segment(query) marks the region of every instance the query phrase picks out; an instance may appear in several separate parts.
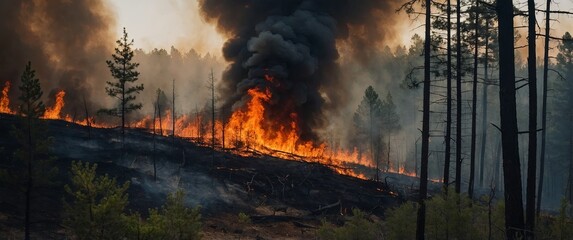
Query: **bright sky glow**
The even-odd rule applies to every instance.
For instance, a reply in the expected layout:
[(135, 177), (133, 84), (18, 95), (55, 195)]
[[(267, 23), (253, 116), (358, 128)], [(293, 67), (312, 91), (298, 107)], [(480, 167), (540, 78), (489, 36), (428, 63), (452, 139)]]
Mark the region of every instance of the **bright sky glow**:
[(192, 48), (202, 54), (211, 53), (219, 56), (223, 42), (223, 38), (216, 32), (215, 27), (205, 22), (199, 14), (197, 1), (181, 0), (110, 0), (110, 7), (113, 8), (117, 15), (117, 34), (119, 35), (125, 26), (130, 37), (134, 38), (136, 47), (148, 50), (156, 48), (161, 48), (169, 50), (171, 46), (186, 51)]

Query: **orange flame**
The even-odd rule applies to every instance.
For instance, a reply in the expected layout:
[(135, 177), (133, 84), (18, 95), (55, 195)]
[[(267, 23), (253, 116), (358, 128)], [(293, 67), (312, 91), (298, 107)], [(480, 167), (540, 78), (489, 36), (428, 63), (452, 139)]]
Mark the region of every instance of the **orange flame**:
[(6, 81), (5, 84), (4, 88), (2, 90), (2, 95), (0, 99), (0, 113), (14, 114), (10, 108), (9, 106), (10, 102), (8, 95), (10, 88), (11, 84), (10, 81)]
[(54, 106), (47, 108), (43, 116), (43, 118), (48, 119), (60, 119), (60, 113), (65, 104), (64, 100), (65, 94), (66, 94), (64, 90), (60, 90), (56, 95), (56, 101), (54, 105)]
[[(325, 144), (316, 144), (310, 141), (304, 141), (300, 138), (299, 119), (296, 113), (287, 114), (282, 123), (269, 122), (265, 117), (265, 106), (269, 104), (272, 98), (272, 92), (267, 88), (254, 88), (247, 91), (250, 98), (243, 108), (233, 112), (227, 122), (215, 121), (215, 141), (222, 146), (224, 131), (225, 143), (225, 148), (231, 150), (236, 154), (246, 156), (255, 152), (292, 160), (317, 162), (329, 166), (338, 173), (364, 179), (371, 177), (355, 171), (350, 164), (359, 165), (374, 168), (375, 165), (369, 154), (360, 154), (357, 149), (348, 150), (331, 148)], [(199, 144), (210, 142), (211, 138), (210, 128), (212, 123), (210, 118), (204, 119), (201, 114), (193, 115), (183, 114), (175, 119), (175, 127), (177, 136), (195, 140)], [(115, 127), (111, 124), (101, 123), (95, 123), (93, 118), (77, 120), (69, 115), (62, 116), (61, 112), (65, 104), (65, 91), (61, 90), (56, 95), (55, 104), (47, 109), (43, 117), (47, 119), (58, 119), (89, 127), (104, 128)], [(171, 110), (169, 109), (164, 112), (161, 123), (157, 117), (154, 122), (152, 116), (146, 116), (130, 123), (131, 127), (150, 129), (154, 128), (158, 131), (161, 127), (163, 135), (173, 134), (173, 122)], [(15, 114), (10, 110), (8, 94), (10, 87), (10, 82), (6, 81), (0, 100), (0, 112)], [(415, 173), (406, 171), (403, 165), (396, 169), (391, 166), (388, 172), (401, 174), (416, 177)], [(265, 75), (265, 80), (271, 83), (275, 83), (275, 79), (270, 75)]]

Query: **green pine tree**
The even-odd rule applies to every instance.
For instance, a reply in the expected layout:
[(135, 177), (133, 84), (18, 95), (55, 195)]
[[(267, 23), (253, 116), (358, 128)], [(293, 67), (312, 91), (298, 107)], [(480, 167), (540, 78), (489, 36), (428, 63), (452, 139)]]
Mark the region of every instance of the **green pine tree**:
[(139, 63), (132, 62), (134, 55), (132, 48), (134, 40), (128, 40), (128, 35), (125, 28), (123, 30), (123, 37), (115, 42), (119, 45), (115, 50), (115, 54), (112, 54), (112, 60), (106, 61), (112, 76), (118, 81), (107, 81), (106, 92), (109, 96), (117, 98), (119, 102), (117, 107), (109, 109), (102, 109), (101, 112), (114, 116), (121, 117), (122, 136), (124, 135), (125, 129), (126, 115), (133, 111), (141, 109), (143, 104), (139, 103), (135, 103), (136, 98), (136, 94), (140, 93), (144, 88), (143, 84), (136, 85), (135, 83), (138, 79), (140, 73), (137, 70)]
[(119, 185), (115, 179), (107, 176), (97, 176), (96, 172), (97, 164), (93, 164), (77, 162), (73, 162), (71, 168), (71, 185), (66, 185), (64, 190), (68, 193), (70, 201), (64, 200), (64, 225), (70, 230), (71, 234), (79, 239), (120, 239), (128, 237), (128, 220), (132, 217), (124, 213), (125, 208), (128, 202), (128, 196), (126, 192), (129, 186), (129, 182)]
[(24, 239), (30, 239), (32, 219), (32, 201), (36, 193), (36, 188), (48, 185), (51, 183), (50, 179), (56, 174), (57, 168), (53, 167), (49, 155), (49, 151), (51, 140), (48, 136), (45, 125), (38, 119), (45, 113), (45, 107), (42, 101), (40, 100), (43, 94), (39, 80), (35, 74), (29, 61), (21, 77), (21, 83), (19, 87), (21, 94), (19, 97), (20, 103), (19, 113), (22, 118), (18, 126), (13, 128), (10, 134), (12, 135), (20, 147), (17, 149), (8, 169), (0, 174), (5, 181), (18, 192), (23, 192), (25, 200), (24, 203)]

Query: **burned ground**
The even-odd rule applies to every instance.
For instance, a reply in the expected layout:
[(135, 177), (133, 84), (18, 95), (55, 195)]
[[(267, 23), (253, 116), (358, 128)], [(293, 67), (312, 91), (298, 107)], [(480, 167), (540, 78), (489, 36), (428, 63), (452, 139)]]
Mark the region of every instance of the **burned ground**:
[[(141, 212), (145, 217), (148, 208), (160, 207), (164, 202), (167, 194), (181, 188), (186, 191), (189, 206), (201, 206), (204, 236), (208, 238), (313, 238), (314, 229), (324, 217), (341, 224), (352, 208), (358, 208), (370, 214), (372, 220), (381, 219), (388, 208), (396, 206), (406, 198), (408, 186), (416, 182), (413, 178), (396, 175), (385, 176), (387, 180), (399, 180), (392, 184), (376, 182), (337, 174), (327, 166), (302, 161), (289, 161), (245, 151), (240, 155), (219, 149), (215, 152), (213, 161), (211, 148), (187, 140), (153, 135), (141, 129), (129, 129), (126, 133), (125, 151), (122, 153), (120, 129), (92, 129), (64, 121), (48, 120), (47, 125), (53, 142), (52, 155), (57, 159), (53, 162), (60, 169), (53, 185), (38, 190), (33, 201), (34, 232), (43, 238), (61, 238), (63, 227), (61, 221), (62, 199), (65, 195), (63, 186), (69, 183), (69, 169), (72, 161), (86, 161), (98, 164), (98, 173), (116, 177), (119, 182), (130, 181), (129, 194), (129, 209)], [(14, 187), (4, 183), (0, 185), (0, 231), (8, 236), (17, 234), (22, 230), (23, 194), (19, 194)], [(0, 115), (0, 145), (2, 149), (0, 167), (5, 169), (17, 146), (9, 132), (18, 119), (10, 115)], [(250, 216), (252, 223), (247, 226), (238, 223), (238, 213), (244, 213)], [(153, 177), (153, 158), (157, 161), (157, 182)]]

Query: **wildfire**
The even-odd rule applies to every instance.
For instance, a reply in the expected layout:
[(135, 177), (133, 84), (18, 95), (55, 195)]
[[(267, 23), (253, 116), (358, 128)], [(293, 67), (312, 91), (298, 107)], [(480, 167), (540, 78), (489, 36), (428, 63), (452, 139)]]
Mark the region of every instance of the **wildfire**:
[(0, 99), (0, 113), (15, 114), (13, 113), (9, 106), (10, 102), (8, 94), (10, 89), (11, 84), (10, 81), (6, 81), (3, 89), (2, 90), (2, 95)]
[[(246, 156), (256, 152), (286, 159), (317, 162), (329, 166), (340, 174), (348, 175), (367, 180), (369, 176), (354, 171), (350, 164), (360, 165), (374, 168), (374, 161), (370, 160), (367, 154), (361, 154), (355, 149), (351, 150), (333, 149), (325, 144), (316, 144), (310, 141), (304, 141), (300, 139), (299, 120), (297, 113), (287, 113), (282, 123), (269, 122), (265, 117), (265, 106), (270, 104), (272, 93), (268, 88), (252, 88), (247, 91), (250, 98), (243, 108), (233, 112), (226, 123), (216, 119), (215, 124), (216, 133), (215, 139), (219, 146), (225, 144), (225, 148), (231, 150), (236, 154)], [(210, 142), (212, 121), (199, 114), (195, 116), (184, 114), (175, 118), (175, 134), (180, 137), (197, 140), (198, 144)], [(69, 115), (63, 115), (62, 110), (65, 105), (66, 92), (61, 90), (57, 93), (54, 105), (47, 108), (43, 118), (48, 119), (57, 119), (75, 123), (80, 125), (101, 128), (114, 127), (110, 124), (95, 123), (93, 117), (77, 120)], [(148, 129), (156, 129), (155, 133), (160, 133), (167, 136), (173, 134), (173, 122), (171, 109), (167, 109), (160, 117), (146, 116), (129, 124), (132, 127)], [(9, 107), (9, 100), (8, 95), (10, 88), (10, 82), (6, 81), (0, 100), (0, 113), (16, 114)], [(415, 173), (406, 171), (403, 165), (397, 169), (389, 168), (388, 172), (406, 175), (414, 177)], [(271, 75), (265, 75), (265, 80), (272, 83), (276, 82)]]
[(43, 116), (43, 118), (48, 119), (60, 119), (60, 113), (65, 104), (64, 99), (66, 93), (62, 90), (60, 90), (56, 95), (56, 101), (54, 106), (47, 108)]

